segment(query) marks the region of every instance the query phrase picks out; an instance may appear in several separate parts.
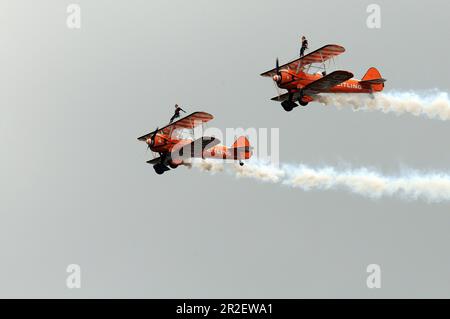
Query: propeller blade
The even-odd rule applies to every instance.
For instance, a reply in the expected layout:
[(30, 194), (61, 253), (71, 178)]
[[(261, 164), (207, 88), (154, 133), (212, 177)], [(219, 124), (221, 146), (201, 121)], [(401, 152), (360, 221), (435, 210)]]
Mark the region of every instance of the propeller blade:
[[(273, 83), (277, 93), (278, 97), (282, 96), (281, 95), (281, 93), (278, 86), (278, 85), (274, 78), (273, 81)], [(275, 64), (276, 73), (279, 77), (281, 74), (281, 73), (279, 69), (279, 60), (277, 56), (276, 61), (276, 66)]]
[(153, 146), (155, 141), (156, 140), (154, 140), (157, 133), (159, 129), (157, 126), (156, 129), (148, 134), (150, 134), (150, 143), (147, 148), (147, 149)]

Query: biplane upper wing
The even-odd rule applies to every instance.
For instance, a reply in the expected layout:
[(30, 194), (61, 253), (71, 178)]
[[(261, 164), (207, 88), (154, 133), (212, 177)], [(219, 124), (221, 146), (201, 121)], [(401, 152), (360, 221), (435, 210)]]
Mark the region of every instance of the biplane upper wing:
[(180, 147), (175, 146), (172, 150), (172, 154), (176, 154), (177, 156), (182, 158), (197, 157), (201, 157), (203, 152), (204, 151), (215, 146), (220, 143), (220, 140), (214, 137), (209, 137), (205, 136), (195, 140), (188, 144), (183, 145)]
[[(280, 71), (282, 69), (299, 70), (300, 67), (314, 63), (322, 63), (328, 60), (345, 52), (345, 48), (341, 46), (333, 44), (329, 44), (322, 47), (300, 58), (294, 60), (279, 67)], [(265, 72), (261, 74), (261, 76), (272, 77), (276, 74), (276, 68)]]
[[(161, 132), (168, 133), (172, 130), (180, 128), (192, 129), (199, 125), (207, 122), (213, 119), (213, 117), (211, 114), (204, 112), (195, 112), (183, 118), (161, 128), (156, 132)], [(153, 132), (142, 136), (137, 139), (141, 141), (146, 141), (153, 133)]]
[(353, 76), (352, 72), (338, 70), (340, 71), (335, 71), (315, 81), (310, 83), (303, 88), (304, 94), (316, 94), (322, 92), (326, 92), (333, 87), (342, 83), (352, 78)]

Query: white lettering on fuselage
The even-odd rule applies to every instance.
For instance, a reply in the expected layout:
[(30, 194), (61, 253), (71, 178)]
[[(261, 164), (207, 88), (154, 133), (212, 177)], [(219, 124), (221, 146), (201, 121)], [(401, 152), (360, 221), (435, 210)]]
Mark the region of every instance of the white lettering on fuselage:
[(338, 87), (342, 87), (354, 89), (362, 89), (362, 86), (356, 83), (352, 83), (344, 82), (342, 83), (337, 85)]

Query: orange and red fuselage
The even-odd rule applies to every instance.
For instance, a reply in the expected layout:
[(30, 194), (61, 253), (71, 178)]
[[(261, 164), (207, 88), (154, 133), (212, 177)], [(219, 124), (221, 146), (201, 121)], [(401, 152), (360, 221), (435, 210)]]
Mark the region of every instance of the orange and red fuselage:
[[(274, 75), (273, 79), (277, 84), (280, 88), (288, 90), (289, 92), (296, 91), (303, 88), (309, 84), (318, 80), (324, 76), (321, 74), (311, 74), (301, 71), (297, 74), (292, 71), (282, 70), (280, 75)], [(382, 85), (376, 86), (368, 84), (364, 84), (360, 83), (360, 80), (352, 78), (333, 87), (320, 92), (328, 93), (371, 93), (375, 91), (382, 91)]]
[[(251, 158), (251, 152), (247, 139), (242, 146), (244, 147), (241, 151), (237, 152), (235, 147), (229, 147), (222, 145), (216, 145), (202, 151), (200, 156), (195, 156), (193, 157), (205, 158), (222, 159), (243, 160)], [(167, 135), (158, 133), (154, 137), (153, 143), (149, 137), (146, 141), (147, 144), (153, 152), (167, 154), (193, 142), (193, 139), (174, 139)]]

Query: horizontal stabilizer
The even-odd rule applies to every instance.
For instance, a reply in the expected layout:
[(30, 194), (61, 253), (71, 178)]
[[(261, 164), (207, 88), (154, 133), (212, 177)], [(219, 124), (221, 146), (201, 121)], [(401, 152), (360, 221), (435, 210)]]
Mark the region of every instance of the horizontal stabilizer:
[(387, 81), (385, 80), (387, 79), (381, 78), (377, 78), (379, 79), (363, 80), (358, 82), (361, 84), (381, 84)]
[(238, 147), (232, 148), (234, 152), (239, 153), (251, 152), (253, 149), (253, 147), (249, 146), (244, 146), (242, 147)]

